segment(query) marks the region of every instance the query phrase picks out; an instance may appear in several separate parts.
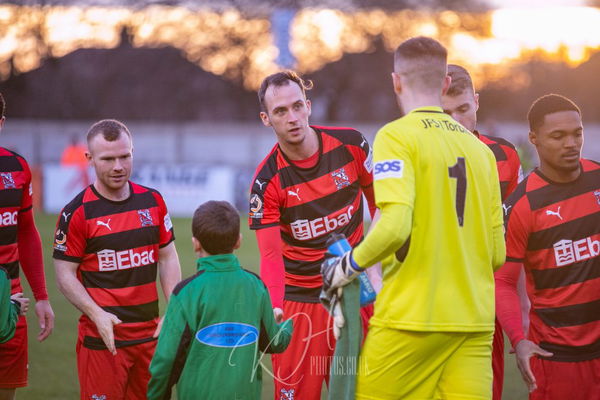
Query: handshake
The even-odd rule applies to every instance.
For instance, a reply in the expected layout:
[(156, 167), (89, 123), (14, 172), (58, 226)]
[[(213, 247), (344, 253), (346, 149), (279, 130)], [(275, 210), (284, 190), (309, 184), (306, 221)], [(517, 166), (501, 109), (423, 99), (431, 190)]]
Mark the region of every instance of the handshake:
[(343, 293), (342, 288), (347, 285), (360, 274), (364, 269), (358, 266), (352, 259), (352, 252), (350, 246), (343, 235), (333, 234), (328, 243), (328, 255), (321, 265), (321, 272), (323, 281), (323, 285), (320, 297), (321, 302), (333, 317), (334, 324), (333, 326), (335, 339), (339, 339), (341, 330), (345, 323), (341, 305), (341, 300)]

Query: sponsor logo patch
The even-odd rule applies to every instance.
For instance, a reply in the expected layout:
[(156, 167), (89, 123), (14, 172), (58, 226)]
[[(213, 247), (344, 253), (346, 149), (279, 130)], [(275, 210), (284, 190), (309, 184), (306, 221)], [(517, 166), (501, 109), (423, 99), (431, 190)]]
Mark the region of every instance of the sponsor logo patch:
[(65, 252), (67, 251), (67, 247), (65, 244), (67, 239), (67, 235), (60, 229), (58, 229), (55, 234), (55, 239), (53, 248), (56, 250), (60, 251)]
[(134, 251), (133, 249), (115, 252), (117, 251), (109, 249), (105, 249), (97, 253), (99, 269), (101, 271), (108, 271), (123, 270), (147, 265), (155, 263), (154, 250), (139, 252)]
[(317, 218), (312, 220), (304, 219), (297, 220), (291, 223), (290, 226), (292, 230), (292, 234), (295, 239), (303, 241), (312, 239), (324, 235), (348, 224), (352, 217), (352, 211), (354, 210), (354, 206), (349, 206), (347, 210), (336, 216), (328, 216)]
[(0, 213), (0, 226), (12, 226), (17, 225), (17, 217), (18, 213), (17, 211), (11, 212), (7, 211), (3, 213)]
[(169, 214), (167, 214), (164, 216), (163, 223), (166, 231), (170, 231), (172, 229), (173, 225)]
[(554, 250), (556, 265), (561, 266), (567, 265), (582, 261), (600, 255), (600, 241), (594, 240), (590, 237), (588, 237), (575, 241), (564, 239), (554, 244)]
[(250, 211), (249, 215), (251, 218), (260, 219), (263, 217), (262, 206), (263, 204), (261, 199), (259, 195), (254, 193), (251, 197), (250, 202)]
[(404, 160), (386, 160), (375, 163), (374, 168), (374, 180), (384, 179), (389, 178), (402, 178), (403, 174)]
[(198, 341), (206, 345), (214, 347), (224, 347), (229, 348), (246, 346), (256, 342), (258, 338), (258, 329), (252, 325), (233, 322), (225, 322), (211, 325), (201, 329), (197, 332), (195, 336)]

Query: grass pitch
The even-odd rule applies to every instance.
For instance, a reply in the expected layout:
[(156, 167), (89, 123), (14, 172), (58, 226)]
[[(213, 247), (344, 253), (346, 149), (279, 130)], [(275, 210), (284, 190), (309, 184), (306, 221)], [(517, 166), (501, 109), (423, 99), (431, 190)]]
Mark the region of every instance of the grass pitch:
[[(52, 264), (52, 244), (57, 216), (52, 215), (36, 214), (36, 222), (42, 238), (48, 290), (51, 303), (56, 314), (54, 333), (41, 344), (35, 339), (39, 330), (32, 306), (27, 316), (29, 327), (29, 387), (17, 390), (17, 398), (21, 400), (67, 400), (79, 398), (78, 382), (76, 369), (75, 348), (77, 333), (77, 320), (81, 314), (62, 295), (56, 287), (54, 270)], [(176, 242), (184, 279), (195, 272), (195, 258), (191, 246), (191, 219), (173, 218)], [(515, 364), (514, 356), (507, 354), (503, 399), (518, 400), (527, 399), (527, 391)], [(236, 252), (243, 267), (258, 272), (259, 266), (259, 257), (254, 233), (248, 230), (246, 220), (242, 217), (242, 247)], [(264, 373), (262, 399), (273, 399), (273, 385), (270, 376)], [(25, 292), (32, 298), (28, 285), (24, 282)], [(266, 356), (264, 360), (270, 369), (270, 362)], [(164, 311), (164, 301), (161, 305), (161, 315)]]

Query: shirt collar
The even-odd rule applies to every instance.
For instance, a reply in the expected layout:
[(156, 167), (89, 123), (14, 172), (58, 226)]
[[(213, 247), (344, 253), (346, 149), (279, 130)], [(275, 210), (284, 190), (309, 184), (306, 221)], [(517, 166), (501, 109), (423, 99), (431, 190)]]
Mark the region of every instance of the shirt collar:
[(438, 106), (427, 106), (423, 107), (419, 107), (414, 109), (409, 112), (411, 113), (444, 113), (442, 108)]
[(232, 253), (224, 254), (213, 255), (205, 257), (199, 258), (197, 261), (197, 270), (216, 271), (231, 271), (236, 270), (241, 268), (238, 258)]

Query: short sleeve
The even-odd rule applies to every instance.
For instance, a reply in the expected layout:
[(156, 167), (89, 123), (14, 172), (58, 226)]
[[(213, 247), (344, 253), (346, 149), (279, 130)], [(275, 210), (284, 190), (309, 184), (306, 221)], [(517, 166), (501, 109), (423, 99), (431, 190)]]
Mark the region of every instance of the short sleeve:
[(261, 229), (279, 225), (280, 221), (280, 204), (278, 192), (278, 179), (274, 178), (269, 180), (263, 180), (256, 177), (251, 187), (249, 203), (249, 221), (250, 229)]
[(360, 134), (362, 140), (359, 146), (359, 150), (354, 153), (358, 163), (359, 163), (359, 179), (361, 187), (367, 187), (372, 185), (373, 181), (373, 152), (372, 148), (364, 136)]
[(21, 203), (20, 212), (24, 212), (30, 210), (32, 207), (32, 196), (33, 192), (32, 187), (32, 176), (31, 171), (28, 164), (24, 158), (18, 157), (23, 169), (24, 177), (22, 191), (23, 189)]
[(505, 260), (515, 262), (522, 262), (525, 256), (530, 230), (530, 211), (528, 202), (526, 197), (522, 197), (513, 203), (510, 196), (503, 206), (505, 215), (506, 245), (507, 256)]
[(86, 224), (83, 213), (83, 208), (79, 207), (75, 209), (70, 208), (67, 206), (60, 212), (55, 233), (54, 244), (53, 258), (80, 264), (85, 254), (86, 240)]
[(159, 230), (159, 247), (161, 248), (165, 247), (173, 241), (175, 240), (174, 230), (172, 222), (165, 202), (161, 194), (157, 192), (153, 192), (157, 202), (159, 214), (159, 221), (160, 225)]
[(384, 126), (378, 133), (374, 142), (373, 159), (374, 163), (373, 172), (375, 195), (377, 206), (381, 208), (383, 204), (390, 203), (395, 203), (407, 205), (412, 208), (414, 204), (415, 190), (415, 180), (414, 163), (412, 153), (412, 147), (405, 136), (401, 138), (396, 135), (392, 135)]

